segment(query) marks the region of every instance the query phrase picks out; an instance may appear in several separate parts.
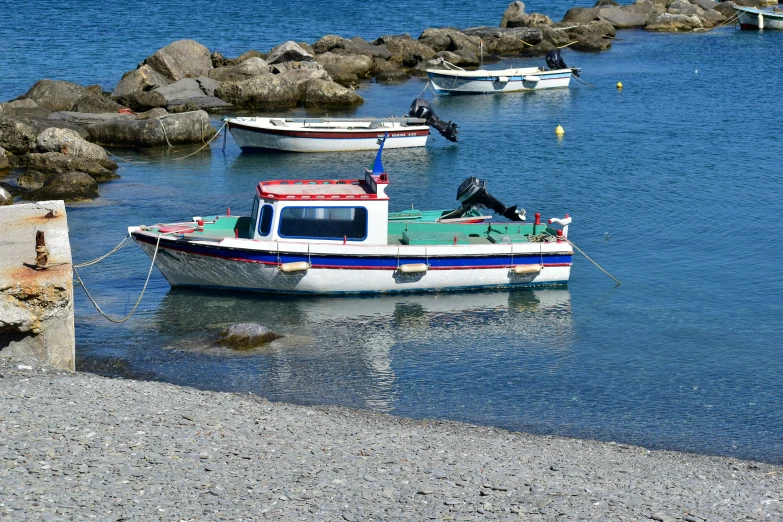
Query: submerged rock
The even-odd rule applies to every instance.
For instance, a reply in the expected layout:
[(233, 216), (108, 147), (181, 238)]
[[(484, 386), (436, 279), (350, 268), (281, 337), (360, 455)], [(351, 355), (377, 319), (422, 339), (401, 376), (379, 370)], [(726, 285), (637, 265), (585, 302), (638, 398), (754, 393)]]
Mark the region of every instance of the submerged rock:
[(217, 340), (217, 344), (230, 348), (238, 350), (245, 350), (258, 347), (281, 337), (282, 336), (261, 325), (253, 323), (238, 323), (231, 326), (222, 332)]
[(60, 174), (72, 171), (80, 171), (88, 174), (97, 181), (106, 181), (119, 178), (120, 177), (111, 171), (118, 169), (116, 163), (108, 159), (100, 160), (93, 160), (81, 157), (72, 156), (58, 152), (47, 152), (43, 153), (31, 153), (18, 158), (24, 167), (44, 173), (48, 175), (56, 174)]
[(51, 177), (41, 188), (29, 192), (23, 195), (23, 199), (40, 201), (45, 200), (62, 200), (71, 202), (78, 201), (89, 201), (99, 196), (97, 182), (88, 174), (84, 172), (74, 171), (70, 171)]

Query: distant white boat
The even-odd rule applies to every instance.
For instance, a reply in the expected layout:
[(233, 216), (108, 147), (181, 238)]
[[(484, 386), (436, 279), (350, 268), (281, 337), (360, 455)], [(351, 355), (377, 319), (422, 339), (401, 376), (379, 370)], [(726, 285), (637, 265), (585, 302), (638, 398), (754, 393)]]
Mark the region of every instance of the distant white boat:
[(741, 29), (752, 30), (777, 29), (783, 29), (783, 11), (763, 10), (758, 8), (737, 6), (734, 7)]
[(548, 70), (536, 67), (504, 69), (500, 70), (483, 70), (467, 71), (459, 68), (443, 60), (443, 64), (450, 69), (427, 69), (426, 72), (433, 88), (437, 94), (484, 94), (489, 93), (531, 91), (555, 88), (565, 88), (569, 86), (573, 70), (569, 68), (564, 69)]
[(361, 119), (308, 119), (252, 117), (233, 117), (224, 120), (236, 143), (243, 149), (269, 149), (298, 152), (353, 151), (379, 149), (378, 140), (388, 134), (385, 147), (389, 148), (424, 147), (431, 131), (425, 119), (417, 118)]

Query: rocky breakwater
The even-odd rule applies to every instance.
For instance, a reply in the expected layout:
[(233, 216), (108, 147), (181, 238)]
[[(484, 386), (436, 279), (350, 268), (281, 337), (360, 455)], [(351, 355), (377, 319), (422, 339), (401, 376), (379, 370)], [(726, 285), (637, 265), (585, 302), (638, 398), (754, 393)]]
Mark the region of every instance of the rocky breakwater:
[[(656, 32), (688, 32), (709, 30), (729, 20), (734, 14), (734, 2), (718, 2), (711, 0), (637, 0), (633, 4), (620, 5), (614, 0), (600, 0), (591, 8), (576, 7), (569, 9), (561, 22), (563, 25), (602, 22), (610, 24), (614, 29), (643, 29)], [(738, 3), (759, 5), (757, 0), (738, 0)]]
[(0, 356), (31, 356), (58, 368), (74, 370), (74, 341), (73, 290), (71, 268), (71, 256), (65, 207), (62, 201), (43, 201), (38, 203), (0, 207), (0, 243), (2, 247), (0, 258)]

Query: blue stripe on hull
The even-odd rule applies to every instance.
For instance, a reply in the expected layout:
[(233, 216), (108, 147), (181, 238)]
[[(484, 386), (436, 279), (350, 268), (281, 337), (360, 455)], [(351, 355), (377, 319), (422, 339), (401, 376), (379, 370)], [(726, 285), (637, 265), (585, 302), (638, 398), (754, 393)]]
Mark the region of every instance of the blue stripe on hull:
[[(442, 256), (426, 258), (425, 256), (410, 257), (368, 256), (346, 256), (332, 255), (328, 256), (316, 255), (280, 253), (279, 258), (277, 252), (250, 253), (249, 251), (222, 247), (209, 247), (184, 243), (172, 243), (161, 241), (161, 250), (169, 248), (198, 255), (202, 255), (240, 262), (253, 262), (271, 264), (308, 261), (315, 267), (387, 269), (392, 270), (397, 268), (400, 264), (419, 263), (426, 260), (433, 269), (443, 269), (469, 267), (505, 267), (514, 264), (533, 264), (543, 262), (544, 265), (562, 265), (571, 264), (573, 256), (552, 254), (522, 254), (494, 256)], [(134, 235), (137, 240), (154, 245), (153, 239)]]

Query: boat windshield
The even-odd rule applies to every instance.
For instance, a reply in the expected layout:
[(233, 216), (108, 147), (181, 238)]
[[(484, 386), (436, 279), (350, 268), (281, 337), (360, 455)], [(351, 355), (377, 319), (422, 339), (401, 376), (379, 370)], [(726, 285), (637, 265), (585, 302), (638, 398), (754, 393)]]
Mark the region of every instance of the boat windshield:
[(280, 215), (279, 236), (287, 238), (326, 239), (340, 240), (345, 239), (359, 241), (366, 239), (368, 227), (368, 213), (366, 208), (362, 207), (287, 207), (282, 210)]

